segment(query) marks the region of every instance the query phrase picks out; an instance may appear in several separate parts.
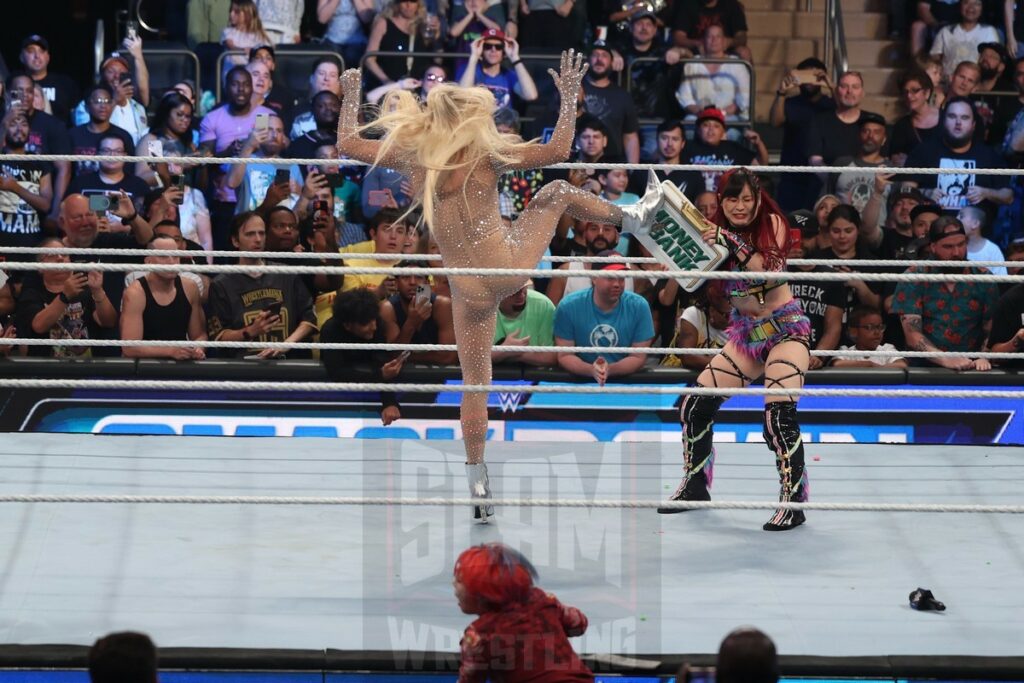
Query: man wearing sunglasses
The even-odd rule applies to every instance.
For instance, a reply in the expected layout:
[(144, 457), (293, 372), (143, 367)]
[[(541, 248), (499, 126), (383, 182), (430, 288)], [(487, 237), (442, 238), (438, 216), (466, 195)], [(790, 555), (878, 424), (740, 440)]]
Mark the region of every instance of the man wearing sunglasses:
[[(538, 99), (538, 90), (526, 67), (519, 57), (519, 44), (514, 40), (508, 39), (501, 30), (492, 28), (484, 31), (481, 37), (473, 42), (469, 60), (464, 69), (457, 77), (460, 85), (466, 87), (477, 85), (485, 87), (494, 95), (498, 108), (512, 106), (512, 92), (528, 102)], [(513, 68), (503, 68), (503, 61), (507, 55)]]

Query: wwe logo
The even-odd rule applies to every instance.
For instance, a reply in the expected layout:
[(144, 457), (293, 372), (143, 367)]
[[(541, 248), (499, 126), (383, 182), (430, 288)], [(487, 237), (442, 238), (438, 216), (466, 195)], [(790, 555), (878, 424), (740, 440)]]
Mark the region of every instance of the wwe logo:
[(517, 410), (524, 395), (520, 392), (498, 392), (497, 395), (500, 407), (503, 413), (510, 412), (515, 413)]

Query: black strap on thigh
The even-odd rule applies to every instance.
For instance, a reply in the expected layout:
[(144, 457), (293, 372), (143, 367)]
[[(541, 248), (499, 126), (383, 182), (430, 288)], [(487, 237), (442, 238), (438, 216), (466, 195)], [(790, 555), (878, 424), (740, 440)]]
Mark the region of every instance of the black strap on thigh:
[(765, 376), (765, 388), (792, 388), (790, 387), (785, 387), (782, 383), (787, 380), (797, 377), (800, 377), (800, 387), (803, 387), (805, 382), (805, 371), (792, 362), (784, 359), (776, 359), (769, 362), (768, 366), (776, 364), (782, 364), (787, 365), (793, 369), (793, 372), (789, 374), (776, 379), (771, 377)]
[(743, 373), (736, 362), (724, 351), (721, 351), (719, 355), (728, 361), (734, 370), (718, 368), (714, 367), (713, 362), (708, 364), (707, 368), (711, 373), (713, 383), (716, 388), (719, 387), (716, 373), (721, 373), (726, 376), (733, 377), (740, 380), (745, 385), (751, 384), (754, 380)]

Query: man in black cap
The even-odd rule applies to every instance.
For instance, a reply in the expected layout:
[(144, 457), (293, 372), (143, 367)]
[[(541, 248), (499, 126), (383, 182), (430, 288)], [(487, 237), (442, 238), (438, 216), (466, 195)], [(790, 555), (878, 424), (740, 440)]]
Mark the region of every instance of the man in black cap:
[(609, 130), (608, 156), (624, 157), (628, 163), (639, 163), (640, 155), (639, 126), (637, 111), (632, 98), (626, 90), (613, 83), (611, 78), (613, 54), (609, 46), (602, 40), (594, 42), (588, 58), (589, 70), (585, 77), (584, 91), (586, 111), (601, 120)]
[[(998, 286), (980, 279), (967, 282), (898, 282), (891, 303), (892, 313), (900, 315), (908, 349), (918, 351), (972, 352), (983, 351), (991, 328), (993, 309), (999, 297)], [(967, 254), (967, 238), (963, 225), (956, 217), (946, 215), (939, 218), (933, 223), (929, 231), (931, 258), (941, 261), (964, 261)], [(928, 358), (927, 363), (959, 371), (970, 370), (988, 371), (992, 367), (987, 359), (963, 357)], [(988, 274), (985, 268), (971, 267), (910, 267), (906, 273)]]
[[(891, 259), (902, 258), (903, 249), (914, 239), (911, 213), (918, 205), (929, 204), (928, 200), (917, 188), (890, 183), (888, 176), (876, 174), (870, 197), (863, 211), (859, 235), (859, 242), (879, 254), (880, 258)], [(884, 207), (886, 212), (884, 223), (879, 222)]]
[(64, 125), (68, 125), (71, 108), (79, 99), (79, 90), (77, 85), (68, 75), (50, 72), (48, 68), (50, 61), (49, 43), (44, 37), (34, 34), (22, 40), (19, 58), (26, 72), (38, 86), (42, 88), (44, 99), (50, 103), (52, 115), (58, 118)]
[[(769, 160), (767, 150), (757, 134), (750, 128), (743, 135), (757, 147), (757, 153), (735, 142), (726, 139), (726, 121), (725, 114), (717, 108), (707, 107), (697, 115), (695, 139), (683, 151), (681, 158), (682, 164), (694, 164), (731, 166), (735, 165), (744, 166), (764, 164)], [(702, 172), (705, 191), (717, 191), (717, 182), (723, 172)]]
[[(671, 96), (672, 84), (678, 84), (681, 74), (679, 67), (668, 66), (662, 61), (647, 61), (634, 63), (639, 58), (653, 58), (678, 65), (681, 48), (667, 48), (658, 30), (657, 15), (650, 9), (646, 7), (629, 17), (629, 39), (617, 45), (617, 51), (621, 54), (631, 78), (630, 92), (639, 115), (643, 117), (667, 118), (678, 113)], [(653, 156), (654, 140), (645, 135), (644, 144), (644, 159)], [(667, 56), (667, 51), (673, 52), (672, 59)]]
[(1006, 65), (1009, 60), (1008, 52), (1003, 44), (996, 42), (985, 42), (978, 45), (978, 62), (981, 72), (981, 79), (978, 85), (978, 92), (1013, 90), (1012, 78), (1006, 72)]
[(839, 157), (835, 162), (835, 166), (850, 166), (859, 169), (831, 175), (829, 192), (836, 195), (843, 203), (853, 205), (859, 212), (863, 211), (871, 196), (875, 173), (871, 169), (888, 165), (889, 159), (882, 153), (887, 141), (885, 118), (873, 112), (862, 112), (859, 124), (859, 147), (856, 155)]

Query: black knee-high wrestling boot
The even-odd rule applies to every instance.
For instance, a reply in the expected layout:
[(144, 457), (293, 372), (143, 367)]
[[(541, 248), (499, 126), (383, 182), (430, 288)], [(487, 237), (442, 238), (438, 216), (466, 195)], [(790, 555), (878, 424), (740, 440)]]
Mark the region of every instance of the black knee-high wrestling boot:
[[(680, 414), (681, 419), (684, 468), (683, 480), (668, 501), (711, 501), (709, 489), (712, 483), (714, 452), (713, 445), (713, 429), (715, 415), (725, 399), (718, 396), (686, 395), (683, 401)], [(659, 514), (670, 514), (688, 511), (680, 508), (657, 508)]]
[[(792, 402), (774, 402), (766, 404), (764, 412), (765, 417), (763, 434), (770, 449), (776, 454), (776, 464), (780, 481), (779, 502), (806, 502), (809, 497), (808, 479), (805, 467), (804, 450), (798, 421), (796, 404)], [(782, 531), (794, 528), (806, 522), (803, 510), (791, 510), (779, 508), (762, 528), (767, 531)]]

